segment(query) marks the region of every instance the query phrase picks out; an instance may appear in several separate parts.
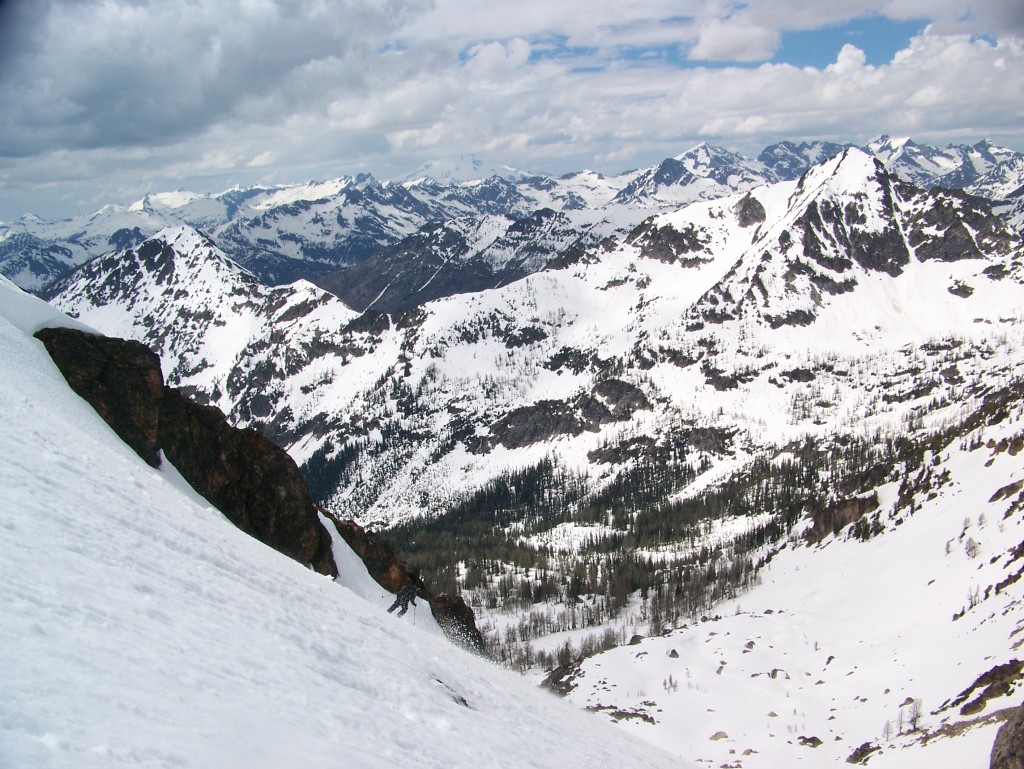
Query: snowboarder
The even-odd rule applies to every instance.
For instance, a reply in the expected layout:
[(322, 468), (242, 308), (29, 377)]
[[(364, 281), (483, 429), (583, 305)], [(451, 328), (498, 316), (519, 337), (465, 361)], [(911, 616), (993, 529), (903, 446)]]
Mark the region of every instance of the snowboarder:
[(397, 594), (394, 603), (387, 609), (388, 613), (392, 612), (397, 608), (401, 607), (398, 616), (402, 616), (407, 612), (409, 603), (416, 607), (415, 599), (417, 587), (414, 582), (410, 582), (400, 589)]

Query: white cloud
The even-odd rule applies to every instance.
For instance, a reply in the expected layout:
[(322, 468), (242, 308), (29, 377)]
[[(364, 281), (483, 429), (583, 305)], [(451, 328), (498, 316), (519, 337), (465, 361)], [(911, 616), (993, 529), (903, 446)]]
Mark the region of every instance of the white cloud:
[(691, 59), (716, 61), (762, 61), (771, 58), (780, 41), (781, 36), (778, 31), (742, 22), (714, 20), (700, 29), (699, 37), (689, 53)]
[(252, 158), (246, 165), (251, 168), (263, 167), (272, 165), (278, 158), (278, 153), (271, 151), (265, 151)]
[(864, 67), (866, 62), (866, 56), (862, 50), (851, 44), (845, 44), (838, 54), (836, 62), (828, 67), (828, 71), (835, 73), (838, 75), (851, 74)]
[(524, 39), (516, 37), (506, 43), (494, 41), (475, 45), (468, 51), (467, 68), (477, 74), (492, 77), (501, 77), (509, 71), (523, 66), (528, 61), (530, 54), (530, 45)]
[[(110, 200), (110, 190), (193, 186), (201, 191), (276, 178), (283, 182), (369, 170), (380, 176), (403, 175), (429, 159), (468, 153), (523, 168), (560, 172), (588, 166), (610, 171), (658, 161), (704, 139), (749, 153), (782, 138), (866, 139), (879, 133), (908, 134), (925, 141), (994, 139), (1024, 150), (1024, 41), (1010, 33), (1021, 30), (1021, 3), (944, 0), (848, 0), (841, 4), (807, 0), (708, 0), (524, 0), (512, 5), (483, 0), (211, 0), (174, 3), (138, 0), (17, 0), (0, 7), (0, 218), (92, 200)], [(847, 45), (829, 66), (815, 69), (776, 64), (720, 67), (679, 66), (685, 57), (752, 62), (769, 57), (782, 31), (838, 22), (870, 12), (934, 22), (890, 62), (869, 67), (861, 50)], [(985, 32), (998, 42), (969, 36)]]

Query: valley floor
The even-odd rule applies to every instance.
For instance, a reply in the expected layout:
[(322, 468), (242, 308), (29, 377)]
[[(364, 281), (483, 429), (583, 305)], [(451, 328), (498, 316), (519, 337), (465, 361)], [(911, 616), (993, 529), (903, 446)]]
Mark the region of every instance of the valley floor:
[[(838, 766), (865, 745), (871, 766), (889, 768), (986, 766), (994, 737), (1008, 707), (1021, 704), (1019, 651), (1024, 621), (1020, 582), (1024, 513), (1020, 491), (1024, 476), (1024, 454), (1019, 454), (1023, 421), (1017, 417), (983, 430), (981, 446), (971, 450), (962, 441), (932, 459), (935, 476), (945, 479), (911, 515), (905, 510), (888, 520), (885, 532), (867, 541), (830, 537), (815, 547), (793, 540), (761, 571), (761, 583), (737, 600), (718, 606), (711, 617), (585, 660), (573, 679), (572, 703), (604, 714), (625, 730), (704, 765), (736, 767)], [(985, 690), (978, 677), (990, 671), (1004, 672), (1008, 691)], [(883, 511), (893, 507), (898, 489), (893, 484), (879, 489)]]

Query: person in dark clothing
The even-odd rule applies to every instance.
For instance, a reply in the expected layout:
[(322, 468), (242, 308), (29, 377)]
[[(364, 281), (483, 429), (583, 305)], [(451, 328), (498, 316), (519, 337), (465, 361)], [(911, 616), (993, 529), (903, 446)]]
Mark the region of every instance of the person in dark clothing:
[(407, 612), (409, 603), (416, 607), (415, 599), (417, 587), (416, 584), (411, 582), (402, 587), (397, 594), (394, 602), (387, 610), (389, 614), (397, 608), (401, 607), (398, 616), (402, 616)]

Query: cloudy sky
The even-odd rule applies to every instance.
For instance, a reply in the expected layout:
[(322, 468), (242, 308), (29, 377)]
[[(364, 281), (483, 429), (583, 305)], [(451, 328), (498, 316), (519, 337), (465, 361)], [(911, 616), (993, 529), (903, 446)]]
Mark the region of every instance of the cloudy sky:
[(179, 189), (213, 193), (236, 184), (288, 183), (370, 171), (379, 178), (403, 178), (427, 161), (473, 154), (489, 165), (555, 173), (589, 167), (609, 174), (653, 163), (706, 140), (752, 156), (774, 141), (821, 138), (860, 142), (884, 133), (936, 144), (989, 140), (1024, 151), (1024, 3), (1019, 0), (499, 0), (0, 0), (0, 221), (30, 212), (54, 218), (130, 201), (149, 191)]

